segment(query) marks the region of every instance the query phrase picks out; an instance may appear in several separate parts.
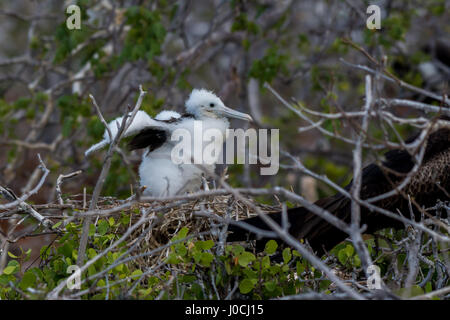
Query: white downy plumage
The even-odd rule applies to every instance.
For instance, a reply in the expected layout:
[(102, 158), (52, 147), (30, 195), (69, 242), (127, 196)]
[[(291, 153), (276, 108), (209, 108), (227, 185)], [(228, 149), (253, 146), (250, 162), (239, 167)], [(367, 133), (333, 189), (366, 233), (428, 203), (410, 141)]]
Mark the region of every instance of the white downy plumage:
[[(143, 111), (138, 111), (134, 120), (123, 136), (137, 135), (149, 129), (165, 132), (165, 139), (160, 146), (149, 152), (149, 150), (143, 153), (141, 164), (139, 168), (140, 184), (146, 187), (144, 194), (163, 197), (200, 190), (204, 169), (214, 172), (215, 164), (222, 154), (216, 152), (214, 162), (200, 165), (185, 163), (178, 164), (173, 160), (172, 151), (175, 146), (180, 140), (172, 141), (171, 137), (175, 130), (180, 129), (190, 133), (192, 140), (197, 139), (194, 134), (194, 128), (201, 122), (201, 151), (208, 145), (215, 144), (215, 150), (220, 150), (225, 139), (226, 130), (229, 126), (228, 117), (251, 121), (252, 119), (249, 115), (236, 111), (225, 106), (221, 100), (212, 92), (202, 89), (194, 89), (185, 104), (187, 114), (183, 116), (173, 111), (166, 110), (161, 112), (153, 119)], [(203, 133), (211, 128), (219, 131), (223, 139), (207, 141), (202, 141)], [(105, 130), (104, 139), (87, 150), (86, 155), (105, 146), (110, 143), (108, 132)], [(115, 119), (108, 125), (114, 138), (117, 133), (122, 117)], [(151, 147), (153, 141), (149, 141), (147, 146)], [(188, 159), (194, 154), (186, 154)]]
[[(133, 121), (126, 131), (121, 137), (127, 137), (136, 134), (145, 127), (149, 127), (159, 125), (159, 123), (150, 117), (146, 112), (139, 110), (136, 114)], [(87, 156), (93, 152), (102, 148), (107, 145), (111, 143), (109, 134), (106, 129), (103, 136), (103, 140), (96, 144), (92, 145), (89, 149), (85, 151), (85, 156)], [(110, 131), (113, 139), (114, 139), (122, 122), (123, 117), (118, 117), (110, 122), (108, 125)], [(178, 113), (171, 111), (175, 114), (179, 115)]]

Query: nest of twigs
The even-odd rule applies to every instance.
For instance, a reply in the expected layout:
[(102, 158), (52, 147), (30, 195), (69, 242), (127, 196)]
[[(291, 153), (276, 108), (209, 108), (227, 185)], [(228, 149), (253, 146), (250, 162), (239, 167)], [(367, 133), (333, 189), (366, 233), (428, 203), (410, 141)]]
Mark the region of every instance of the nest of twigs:
[[(128, 226), (120, 226), (115, 232), (120, 238), (133, 224), (137, 223), (144, 213), (147, 213), (148, 220), (133, 231), (126, 241), (128, 247), (137, 246), (131, 255), (152, 251), (165, 246), (166, 247), (155, 254), (136, 259), (135, 262), (139, 268), (155, 265), (165, 260), (170, 250), (170, 246), (166, 246), (182, 227), (188, 228), (189, 234), (203, 240), (211, 239), (217, 241), (217, 234), (224, 224), (213, 217), (241, 220), (257, 215), (253, 209), (231, 195), (222, 195), (218, 196), (209, 196), (201, 199), (180, 201), (169, 201), (137, 202), (127, 209), (112, 213), (106, 216), (102, 214), (101, 218), (107, 218), (111, 217), (118, 219), (124, 214), (130, 215), (130, 221)], [(123, 204), (125, 200), (120, 200), (113, 197), (102, 197), (98, 202), (97, 209), (101, 211), (112, 209)], [(83, 200), (82, 195), (75, 195), (65, 201), (81, 212), (86, 211), (90, 201)], [(281, 205), (272, 206), (259, 203), (253, 199), (247, 198), (263, 212), (267, 213), (281, 211)]]

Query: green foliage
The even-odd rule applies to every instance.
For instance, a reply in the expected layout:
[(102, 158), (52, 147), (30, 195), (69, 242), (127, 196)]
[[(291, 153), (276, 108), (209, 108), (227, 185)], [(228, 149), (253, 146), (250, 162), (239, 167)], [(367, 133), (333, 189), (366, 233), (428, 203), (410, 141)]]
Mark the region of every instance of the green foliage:
[(100, 119), (96, 116), (92, 115), (91, 117), (90, 115), (87, 125), (87, 129), (88, 135), (92, 137), (96, 141), (100, 140), (103, 135), (105, 128)]
[[(254, 299), (265, 299), (298, 292), (305, 285), (300, 276), (294, 274), (309, 271), (310, 267), (295, 250), (283, 249), (281, 262), (272, 261), (270, 256), (275, 253), (277, 246), (273, 239), (266, 244), (266, 252), (256, 255), (239, 245), (226, 245), (223, 252), (219, 254), (217, 244), (212, 240), (202, 240), (190, 235), (188, 228), (182, 227), (172, 239), (169, 254), (165, 261), (168, 267), (168, 271), (157, 272), (146, 277), (138, 283), (132, 297), (142, 299), (155, 299), (165, 287), (164, 299), (172, 299), (182, 294), (182, 299), (205, 299), (211, 296), (217, 299), (217, 292), (224, 296), (228, 294), (228, 288), (237, 284), (240, 293)], [(66, 270), (76, 262), (81, 225), (70, 223), (65, 227), (65, 233), (57, 239), (55, 244), (41, 248), (40, 255), (43, 261), (40, 266), (21, 271), (21, 265), (29, 258), (31, 251), (23, 252), (20, 256), (10, 255), (11, 260), (0, 276), (0, 298), (5, 299), (23, 299), (22, 292), (26, 293), (28, 298), (37, 299), (42, 298), (70, 275)], [(92, 278), (82, 284), (81, 289), (96, 288), (91, 292), (83, 295), (82, 299), (105, 299), (107, 291), (110, 299), (119, 298), (136, 281), (141, 278), (145, 270), (139, 268), (133, 260), (121, 263), (121, 259), (126, 258), (125, 252), (128, 247), (124, 243), (101, 257), (82, 274), (82, 279)], [(86, 253), (88, 259), (92, 259), (118, 239), (117, 230), (128, 227), (129, 214), (123, 214), (120, 218), (99, 219), (96, 225), (91, 225), (91, 241)], [(167, 287), (168, 282), (173, 276), (176, 269), (177, 281)], [(105, 274), (108, 278), (109, 288), (106, 288)], [(98, 273), (103, 271), (104, 276), (97, 277)], [(12, 288), (20, 288), (20, 292)]]
[(143, 110), (151, 116), (153, 117), (163, 108), (164, 104), (164, 99), (158, 98), (153, 94), (150, 92), (144, 96), (143, 105), (140, 110)]
[[(107, 176), (103, 190), (104, 195), (117, 195), (120, 197), (126, 197), (130, 196), (131, 188), (130, 190), (131, 181), (131, 177), (127, 167), (123, 165), (122, 158), (118, 154), (114, 154), (112, 158), (110, 171)], [(99, 165), (101, 166), (101, 162)]]
[(426, 6), (427, 4), (427, 11), (428, 9), (431, 13), (431, 14), (439, 16), (445, 13), (446, 3), (446, 1), (444, 0), (430, 0), (432, 1), (427, 1)]
[(256, 35), (259, 31), (259, 26), (255, 23), (249, 20), (248, 19), (247, 14), (243, 13), (240, 13), (235, 19), (232, 25), (231, 30), (232, 32), (241, 31), (246, 31), (250, 34), (254, 34)]
[(166, 30), (162, 22), (161, 10), (150, 10), (142, 6), (130, 6), (125, 13), (126, 25), (130, 28), (126, 35), (121, 52), (116, 55), (108, 56), (103, 50), (99, 50), (103, 44), (99, 41), (96, 42), (97, 47), (89, 47), (97, 52), (97, 56), (93, 56), (90, 59), (96, 77), (101, 78), (108, 72), (115, 69), (126, 62), (141, 60), (147, 61), (149, 70), (160, 81), (167, 71), (155, 61), (154, 57), (161, 54), (161, 47), (164, 41), (166, 34)]
[(273, 46), (266, 50), (265, 56), (260, 59), (254, 61), (250, 69), (249, 75), (254, 78), (259, 80), (262, 85), (265, 81), (270, 83), (280, 72), (287, 72), (287, 65), (286, 67), (288, 57), (284, 54), (281, 54), (276, 46)]
[(305, 51), (309, 48), (310, 44), (309, 38), (308, 38), (307, 34), (303, 33), (300, 33), (298, 36), (298, 42), (297, 46), (299, 50), (304, 51)]
[[(56, 48), (53, 62), (57, 64), (62, 62), (71, 55), (74, 50), (79, 45), (86, 41), (94, 32), (94, 30), (84, 23), (81, 29), (75, 29), (71, 30), (67, 28), (65, 20), (56, 29), (54, 35), (56, 44)], [(94, 44), (89, 44), (82, 49), (81, 52), (83, 64), (98, 50), (102, 44), (101, 41)], [(89, 17), (87, 16), (88, 1), (80, 1), (78, 2), (81, 12), (81, 21), (87, 21)], [(37, 47), (37, 44), (32, 44), (32, 46)], [(67, 16), (70, 15), (66, 13)]]
[[(329, 93), (327, 89), (335, 82), (334, 75), (336, 75), (336, 67), (316, 65), (313, 65), (310, 72), (311, 73), (312, 89), (315, 91), (319, 91)], [(322, 106), (324, 103), (322, 100)]]
[(337, 38), (337, 40), (336, 38), (330, 47), (329, 47), (328, 51), (331, 53), (336, 54), (340, 56), (347, 54), (349, 50), (348, 46), (342, 42), (343, 41), (339, 38)]
[(382, 26), (382, 30), (370, 29), (365, 29), (363, 32), (364, 42), (367, 46), (374, 47), (377, 45), (382, 45), (385, 49), (389, 49), (394, 46), (396, 42), (405, 40), (405, 34), (409, 31), (411, 19), (414, 12), (406, 10), (402, 12), (393, 12), (387, 17), (383, 19)]
[[(20, 97), (12, 103), (8, 103), (4, 100), (0, 99), (0, 119), (6, 119), (15, 112), (19, 110), (25, 111), (25, 119), (27, 122), (34, 121), (36, 117), (39, 113), (42, 113), (48, 101), (48, 97), (46, 93), (40, 92), (34, 92), (31, 96)], [(0, 134), (5, 132), (9, 138), (16, 138), (15, 126), (17, 125), (18, 120), (13, 118), (6, 121), (0, 121)], [(8, 161), (13, 161), (15, 157), (15, 145), (8, 152)]]
[[(63, 235), (57, 239), (54, 245), (42, 247), (40, 251), (42, 262), (39, 267), (35, 267), (25, 270), (20, 266), (30, 258), (31, 250), (25, 251), (18, 257), (9, 252), (10, 261), (0, 276), (0, 299), (18, 299), (25, 298), (11, 287), (19, 288), (31, 298), (39, 299), (44, 297), (49, 292), (61, 281), (69, 277), (68, 267), (76, 263), (81, 225), (69, 223), (66, 227)], [(113, 217), (98, 220), (97, 225), (91, 224), (92, 240), (86, 252), (88, 259), (92, 259), (100, 252), (106, 249), (113, 241), (118, 239), (117, 228), (128, 227), (129, 215), (124, 215), (116, 221)], [(118, 264), (117, 261), (125, 252), (127, 248), (124, 244), (113, 252), (109, 252), (90, 267), (84, 276), (92, 276), (109, 267), (108, 276), (112, 281), (119, 281), (125, 279), (135, 280), (142, 272), (133, 263), (127, 264)], [(106, 291), (87, 295), (84, 297), (94, 299), (100, 298), (104, 299)], [(96, 279), (83, 284), (82, 289), (86, 289), (96, 283)], [(111, 289), (117, 295), (126, 283)], [(105, 286), (105, 282), (97, 279), (97, 287)], [(33, 289), (29, 292), (28, 288)]]
[(274, 240), (270, 240), (266, 243), (265, 248), (264, 252), (265, 251), (268, 255), (271, 255), (275, 253), (278, 246), (277, 242)]
[(130, 26), (131, 28), (126, 37), (123, 49), (119, 57), (119, 63), (123, 63), (125, 61), (135, 61), (139, 59), (143, 59), (147, 61), (152, 61), (153, 57), (161, 53), (161, 46), (165, 38), (166, 31), (161, 21), (160, 14), (156, 11), (152, 11), (143, 7), (133, 6), (128, 8), (125, 15), (126, 17), (126, 24)]
[[(166, 271), (156, 271), (144, 277), (144, 273), (147, 269), (133, 260), (125, 261), (128, 246), (124, 243), (101, 257), (83, 273), (82, 279), (91, 278), (82, 284), (81, 289), (94, 288), (90, 292), (82, 295), (82, 299), (105, 299), (107, 294), (109, 299), (121, 298), (135, 283), (135, 289), (129, 297), (139, 299), (154, 299), (162, 294), (163, 299), (181, 298), (186, 299), (216, 299), (218, 293), (222, 299), (229, 293), (229, 288), (236, 286), (241, 295), (251, 299), (266, 299), (304, 292), (314, 287), (325, 293), (331, 293), (332, 282), (328, 280), (296, 251), (289, 248), (280, 250), (276, 241), (270, 240), (266, 243), (264, 252), (256, 254), (238, 244), (224, 246), (224, 251), (220, 250), (218, 244), (212, 240), (198, 239), (184, 226), (172, 237), (168, 255), (164, 262), (167, 266)], [(40, 299), (68, 277), (68, 267), (76, 263), (81, 225), (69, 222), (63, 235), (59, 237), (53, 245), (41, 247), (40, 254), (43, 261), (39, 266), (24, 270), (21, 266), (30, 259), (31, 250), (23, 251), (18, 255), (8, 252), (10, 260), (0, 276), (0, 299), (23, 299), (22, 292), (32, 299)], [(87, 259), (93, 259), (120, 237), (118, 230), (124, 230), (129, 226), (130, 213), (123, 213), (120, 217), (99, 219), (90, 229), (91, 242), (86, 252)], [(398, 248), (387, 241), (397, 241), (405, 236), (401, 232), (386, 230), (379, 233), (384, 238), (376, 240), (372, 238), (365, 240), (369, 253), (381, 270), (381, 275), (386, 283), (396, 274), (389, 274), (392, 259), (397, 259), (396, 265), (402, 266), (407, 256), (401, 252), (394, 256), (386, 255), (383, 251)], [(352, 244), (344, 241), (329, 252), (336, 257), (338, 264), (332, 268), (344, 273), (361, 273), (361, 263)], [(416, 285), (411, 288), (400, 288), (394, 292), (404, 297), (410, 297), (433, 291), (435, 279), (433, 275), (422, 287)], [(425, 264), (421, 264), (422, 274), (418, 278), (424, 277), (431, 268)], [(104, 277), (108, 276), (108, 286)]]
[(60, 116), (62, 124), (62, 133), (64, 137), (70, 136), (73, 131), (78, 127), (81, 121), (82, 117), (87, 117), (91, 115), (91, 107), (87, 99), (83, 99), (75, 94), (70, 95), (64, 95), (57, 99), (57, 106), (61, 111)]
[(395, 291), (395, 293), (399, 296), (403, 298), (410, 298), (415, 296), (422, 295), (425, 293), (424, 289), (417, 285), (414, 285), (410, 288), (401, 288)]
[[(417, 276), (415, 284), (409, 288), (402, 287), (398, 288), (398, 273), (407, 271), (407, 255), (403, 248), (398, 245), (400, 242), (405, 240), (405, 230), (401, 230), (395, 231), (391, 229), (385, 229), (378, 232), (373, 238), (369, 238), (364, 241), (372, 260), (380, 269), (382, 280), (389, 286), (394, 286), (393, 292), (398, 295), (404, 298), (408, 298), (427, 293), (436, 290), (438, 271), (428, 264), (423, 262), (419, 264), (421, 272)], [(345, 241), (331, 250), (330, 254), (336, 256), (338, 261), (341, 266), (340, 271), (346, 273), (354, 272), (361, 273), (361, 262), (353, 246), (350, 242)], [(444, 253), (440, 251), (440, 244), (436, 247), (439, 252), (435, 257), (427, 256), (432, 262), (436, 258), (443, 259)], [(422, 243), (427, 243), (429, 236), (425, 235)], [(390, 253), (395, 252), (395, 254)]]
[(339, 260), (342, 265), (347, 266), (351, 266), (358, 267), (362, 264), (352, 245), (348, 244), (343, 248), (339, 250), (337, 255)]
[[(223, 292), (237, 276), (239, 292), (253, 299), (265, 299), (298, 292), (303, 286), (301, 279), (295, 276), (295, 272), (308, 270), (309, 266), (300, 256), (297, 252), (287, 248), (282, 251), (283, 262), (271, 261), (270, 256), (276, 252), (277, 244), (274, 240), (267, 241), (265, 252), (257, 255), (248, 251), (240, 245), (225, 245), (225, 252), (221, 255), (214, 254), (208, 255), (207, 263), (201, 260), (205, 253), (213, 253), (217, 245), (210, 239), (204, 247), (204, 242), (192, 238), (188, 240), (179, 242), (172, 246), (167, 262), (177, 266), (181, 269), (203, 274), (203, 279), (208, 279), (212, 276), (216, 277), (215, 285), (218, 292)], [(183, 299), (205, 299), (210, 293), (215, 297), (216, 292), (211, 283), (203, 282), (203, 290), (198, 290), (195, 273), (184, 275), (184, 279), (190, 279), (179, 290), (184, 292)], [(188, 230), (184, 227), (171, 241), (179, 241), (187, 236)]]

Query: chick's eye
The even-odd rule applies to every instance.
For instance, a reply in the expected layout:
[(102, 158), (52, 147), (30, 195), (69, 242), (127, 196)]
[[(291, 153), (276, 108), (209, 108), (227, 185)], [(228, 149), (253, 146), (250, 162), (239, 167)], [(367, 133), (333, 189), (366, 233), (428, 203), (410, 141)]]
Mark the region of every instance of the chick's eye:
[(210, 107), (214, 107), (216, 105), (214, 103), (210, 103), (209, 105)]

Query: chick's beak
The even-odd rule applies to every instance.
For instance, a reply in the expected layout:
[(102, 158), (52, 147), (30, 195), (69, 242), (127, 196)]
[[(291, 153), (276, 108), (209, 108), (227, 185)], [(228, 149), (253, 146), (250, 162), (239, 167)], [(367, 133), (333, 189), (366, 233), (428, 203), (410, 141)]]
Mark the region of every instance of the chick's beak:
[(234, 118), (243, 120), (251, 122), (253, 122), (253, 120), (251, 116), (247, 114), (234, 110), (225, 106), (223, 106), (219, 111), (222, 115), (230, 118)]

